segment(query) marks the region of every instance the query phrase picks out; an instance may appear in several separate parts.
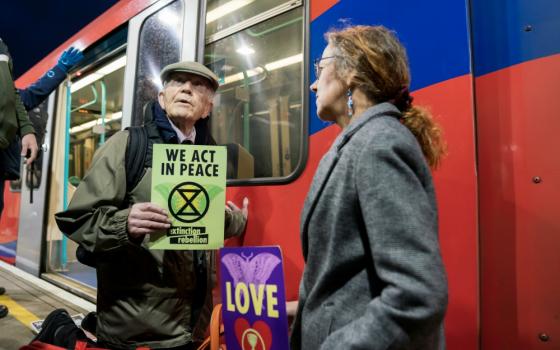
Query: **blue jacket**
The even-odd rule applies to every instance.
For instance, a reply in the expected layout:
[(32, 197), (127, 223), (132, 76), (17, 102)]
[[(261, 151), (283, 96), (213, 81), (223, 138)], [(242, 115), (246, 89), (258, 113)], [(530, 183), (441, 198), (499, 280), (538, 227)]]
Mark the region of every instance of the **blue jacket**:
[(66, 70), (57, 64), (39, 79), (30, 86), (24, 89), (18, 89), (22, 101), (27, 111), (28, 111), (36, 107), (44, 101), (58, 86), (66, 77)]

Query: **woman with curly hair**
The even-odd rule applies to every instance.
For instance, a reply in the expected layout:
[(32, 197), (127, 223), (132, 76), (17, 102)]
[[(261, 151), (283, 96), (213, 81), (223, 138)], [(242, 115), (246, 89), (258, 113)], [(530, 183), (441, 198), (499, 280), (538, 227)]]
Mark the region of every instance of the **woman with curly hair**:
[(306, 265), (300, 286), (298, 312), (293, 326), (291, 342), (292, 349), (444, 349), (443, 320), (447, 304), (447, 282), (439, 248), (437, 207), (430, 167), (437, 167), (445, 151), (440, 129), (428, 111), (412, 104), (412, 98), (409, 93), (410, 75), (405, 49), (392, 32), (381, 26), (356, 26), (325, 34), (328, 43), (321, 58), (316, 61), (316, 80), (310, 87), (316, 95), (317, 113), (320, 119), (335, 123), (343, 130), (319, 164), (304, 206), (301, 219), (301, 238)]

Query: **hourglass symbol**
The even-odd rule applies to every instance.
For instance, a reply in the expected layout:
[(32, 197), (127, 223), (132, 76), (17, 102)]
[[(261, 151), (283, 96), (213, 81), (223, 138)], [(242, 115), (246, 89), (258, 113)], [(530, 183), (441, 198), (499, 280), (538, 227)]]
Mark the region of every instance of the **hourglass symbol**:
[[(267, 350), (263, 339), (259, 332), (252, 328), (248, 328), (243, 332), (241, 340), (242, 350)], [(251, 347), (245, 347), (247, 343)]]

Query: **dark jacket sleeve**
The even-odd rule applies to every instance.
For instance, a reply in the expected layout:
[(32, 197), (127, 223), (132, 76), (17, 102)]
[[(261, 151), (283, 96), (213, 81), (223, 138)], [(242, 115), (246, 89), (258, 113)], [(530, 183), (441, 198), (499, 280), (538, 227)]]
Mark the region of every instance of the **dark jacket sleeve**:
[(127, 232), (127, 221), (129, 213), (129, 207), (125, 203), (126, 190), (125, 151), (129, 132), (121, 131), (110, 138), (96, 153), (90, 168), (76, 190), (66, 210), (55, 214), (56, 222), (61, 231), (74, 241), (80, 244), (88, 251), (99, 253), (111, 252), (133, 243), (129, 240)]
[(378, 297), (373, 298), (360, 317), (329, 335), (320, 349), (380, 349), (407, 348), (411, 344), (419, 344), (426, 340), (422, 336), (437, 334), (447, 306), (447, 281), (439, 249), (436, 204), (429, 170), (423, 161), (418, 146), (406, 143), (379, 148), (374, 146), (366, 147), (360, 153), (354, 181), (358, 187), (358, 200), (364, 220), (366, 238), (373, 263), (371, 267), (383, 282), (384, 287)]
[[(22, 136), (35, 132), (31, 122), (23, 105), (19, 94), (13, 83), (13, 63), (7, 47), (0, 38), (0, 60), (2, 64), (0, 76), (2, 80), (0, 85), (4, 91), (2, 91), (3, 96), (0, 99), (4, 105), (8, 100), (9, 106), (1, 106), (0, 111), (2, 119), (13, 118), (14, 111), (17, 118), (17, 126), (19, 130), (19, 135)], [(13, 90), (13, 94), (7, 92), (8, 89)], [(7, 69), (3, 62), (7, 63)], [(5, 133), (6, 129), (1, 132)]]
[(18, 129), (18, 123), (15, 117), (15, 95), (7, 92), (10, 92), (14, 89), (8, 62), (8, 56), (0, 52), (0, 150), (6, 149), (10, 144), (10, 143)]
[(28, 134), (35, 133), (34, 127), (29, 119), (29, 117), (17, 89), (13, 88), (15, 89), (15, 95), (16, 111), (19, 127), (19, 133), (21, 137), (22, 137)]
[(66, 72), (57, 64), (34, 83), (30, 86), (24, 89), (20, 89), (19, 92), (21, 99), (26, 110), (28, 111), (36, 107), (46, 99), (66, 78)]

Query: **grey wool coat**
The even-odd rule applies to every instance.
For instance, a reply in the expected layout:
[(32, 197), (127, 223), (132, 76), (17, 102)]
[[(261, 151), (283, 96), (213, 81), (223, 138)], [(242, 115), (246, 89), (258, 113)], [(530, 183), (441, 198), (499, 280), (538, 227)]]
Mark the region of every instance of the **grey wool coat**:
[(303, 208), (301, 219), (301, 237), (306, 264), (300, 286), (298, 312), (292, 329), (291, 350), (390, 349), (445, 349), (442, 324), (447, 304), (447, 281), (439, 249), (437, 208), (430, 170), (426, 163), (419, 145), (410, 131), (399, 122), (399, 110), (390, 103), (383, 103), (370, 108), (339, 135), (319, 165)]

